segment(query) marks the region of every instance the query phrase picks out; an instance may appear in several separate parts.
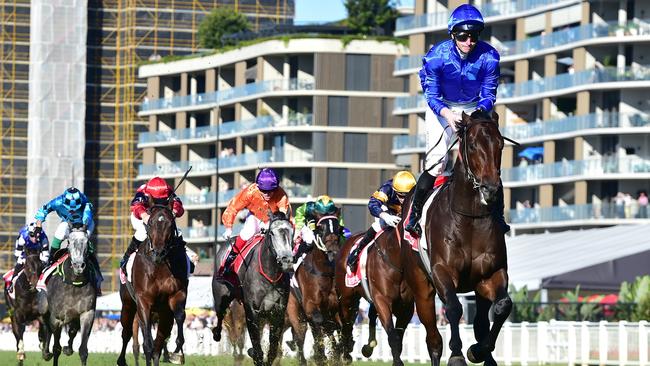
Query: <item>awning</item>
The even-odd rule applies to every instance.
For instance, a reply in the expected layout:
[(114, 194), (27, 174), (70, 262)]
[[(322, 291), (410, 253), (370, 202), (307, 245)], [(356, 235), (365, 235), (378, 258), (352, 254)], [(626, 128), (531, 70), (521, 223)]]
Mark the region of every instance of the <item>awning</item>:
[(607, 228), (528, 235), (519, 235), (512, 238), (506, 237), (510, 283), (519, 289), (525, 285), (530, 289), (549, 288), (559, 288), (572, 289), (579, 283), (583, 289), (606, 290), (618, 289), (622, 281), (633, 281), (636, 276), (647, 274), (650, 261), (650, 225), (622, 225)]

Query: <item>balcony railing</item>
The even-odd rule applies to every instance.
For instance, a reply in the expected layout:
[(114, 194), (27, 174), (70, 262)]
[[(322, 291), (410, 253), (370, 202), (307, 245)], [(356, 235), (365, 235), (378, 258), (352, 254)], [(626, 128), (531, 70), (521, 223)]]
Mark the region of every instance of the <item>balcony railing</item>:
[(408, 110), (424, 110), (427, 106), (426, 100), (422, 94), (413, 95), (404, 97), (396, 97), (394, 101), (394, 106), (393, 113), (397, 113)]
[[(516, 1), (503, 1), (492, 3), (488, 3), (481, 6), (479, 8), (484, 18), (511, 15), (514, 17), (518, 13), (534, 9), (551, 5), (559, 2), (556, 0), (520, 0)], [(396, 32), (397, 33), (419, 28), (440, 27), (446, 28), (450, 13), (448, 10), (443, 12), (429, 13), (418, 15), (401, 17), (396, 20)]]
[[(650, 22), (643, 20), (632, 20), (623, 25), (619, 25), (618, 22), (612, 22), (583, 25), (560, 30), (548, 34), (531, 37), (525, 40), (513, 41), (492, 44), (499, 52), (502, 58), (509, 56), (524, 55), (561, 46), (569, 46), (573, 43), (597, 38), (610, 37), (619, 37), (622, 35), (650, 35)], [(397, 72), (422, 68), (422, 55), (413, 55), (411, 56), (403, 56), (395, 61), (394, 72)]]
[(183, 234), (184, 239), (190, 241), (214, 240), (214, 226), (204, 226), (198, 227), (195, 226), (191, 227), (181, 227), (179, 228)]
[(146, 112), (160, 110), (225, 103), (231, 100), (242, 98), (257, 94), (278, 91), (305, 90), (310, 90), (314, 89), (315, 83), (313, 79), (300, 79), (295, 78), (289, 79), (270, 80), (247, 84), (246, 85), (223, 90), (184, 96), (177, 96), (170, 98), (161, 98), (153, 100), (144, 101), (141, 106), (141, 111)]
[(278, 119), (271, 116), (264, 116), (252, 119), (246, 120), (227, 122), (217, 126), (204, 126), (202, 127), (153, 132), (144, 132), (139, 135), (139, 144), (160, 143), (165, 143), (177, 141), (215, 139), (224, 138), (230, 135), (240, 134), (248, 132), (252, 134), (257, 130), (273, 127), (294, 126), (309, 126), (313, 124), (313, 114), (297, 114), (291, 116), (287, 119)]
[(596, 204), (571, 205), (563, 206), (526, 208), (522, 209), (511, 209), (508, 213), (510, 223), (515, 224), (529, 224), (555, 222), (563, 221), (568, 222), (582, 220), (603, 220), (607, 219), (612, 220), (648, 220), (648, 214), (647, 209), (640, 209), (636, 215), (630, 215), (625, 209), (624, 205), (616, 205), (615, 203), (603, 202)]
[(211, 174), (216, 172), (216, 167), (217, 161), (220, 170), (237, 168), (247, 166), (256, 166), (262, 164), (276, 162), (308, 162), (313, 161), (313, 153), (309, 150), (300, 150), (274, 149), (222, 158), (215, 158), (193, 161), (184, 161), (155, 164), (141, 164), (139, 167), (139, 176), (164, 175), (171, 175), (182, 174), (188, 169), (190, 165), (193, 167), (192, 172), (194, 174), (200, 173)]
[(503, 135), (518, 140), (530, 139), (534, 138), (543, 139), (547, 136), (561, 134), (570, 133), (582, 130), (606, 128), (615, 128), (646, 127), (650, 127), (650, 112), (636, 113), (618, 113), (604, 112), (602, 113), (592, 114), (580, 116), (572, 116), (560, 119), (546, 121), (526, 123), (505, 126), (501, 129)]
[(528, 182), (535, 185), (535, 181), (548, 179), (584, 176), (599, 176), (613, 174), (629, 174), (650, 173), (650, 159), (645, 159), (625, 157), (604, 157), (596, 159), (557, 162), (549, 164), (539, 164), (529, 165), (525, 167), (517, 167), (502, 170), (502, 179), (504, 183), (523, 182)]
[(395, 136), (393, 139), (393, 152), (401, 150), (422, 149), (426, 148), (426, 140), (423, 134), (417, 135), (407, 135)]

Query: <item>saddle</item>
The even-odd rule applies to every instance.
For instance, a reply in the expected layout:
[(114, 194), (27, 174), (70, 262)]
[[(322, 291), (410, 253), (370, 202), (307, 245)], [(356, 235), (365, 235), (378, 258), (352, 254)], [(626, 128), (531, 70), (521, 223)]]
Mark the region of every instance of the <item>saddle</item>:
[(5, 288), (8, 288), (8, 293), (9, 297), (13, 300), (15, 300), (15, 286), (16, 282), (24, 270), (22, 270), (12, 279), (13, 274), (15, 269), (13, 268), (2, 276), (5, 283)]
[[(236, 258), (231, 265), (231, 271), (232, 275), (221, 275), (220, 278), (224, 279), (233, 286), (238, 287), (239, 285), (239, 280), (236, 274), (238, 273), (245, 261), (250, 255), (253, 249), (261, 243), (264, 239), (264, 235), (260, 234), (256, 234), (246, 242), (240, 250)], [(224, 266), (226, 261), (227, 255), (224, 255), (222, 259), (218, 268), (217, 274), (223, 274), (225, 270)]]
[(42, 291), (47, 291), (47, 283), (49, 279), (53, 273), (58, 271), (60, 267), (65, 261), (69, 257), (69, 253), (65, 250), (60, 250), (55, 253), (55, 260), (53, 264), (44, 270), (40, 276), (36, 286), (37, 290)]
[[(359, 254), (359, 257), (356, 271), (353, 273), (350, 269), (346, 263), (346, 268), (345, 285), (350, 288), (355, 287), (361, 283), (366, 277), (366, 271), (367, 255), (369, 248), (373, 246), (377, 238), (383, 233), (384, 233), (385, 229), (381, 229), (375, 236), (365, 247)], [(355, 242), (350, 251), (354, 251), (363, 237), (359, 237)]]

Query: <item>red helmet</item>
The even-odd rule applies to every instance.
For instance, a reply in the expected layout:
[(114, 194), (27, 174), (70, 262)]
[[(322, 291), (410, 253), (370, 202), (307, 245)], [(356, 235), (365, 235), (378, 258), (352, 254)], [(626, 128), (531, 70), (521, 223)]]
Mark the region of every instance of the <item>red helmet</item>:
[(167, 199), (171, 195), (172, 191), (171, 187), (167, 183), (165, 180), (159, 177), (154, 177), (147, 183), (145, 189), (145, 193), (152, 197), (154, 199)]

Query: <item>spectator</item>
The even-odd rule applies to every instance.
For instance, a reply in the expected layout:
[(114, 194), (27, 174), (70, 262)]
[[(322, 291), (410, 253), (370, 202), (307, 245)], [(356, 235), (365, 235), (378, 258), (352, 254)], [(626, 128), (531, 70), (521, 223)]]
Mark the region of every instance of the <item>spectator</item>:
[(621, 192), (619, 191), (616, 196), (614, 200), (616, 208), (616, 218), (625, 218), (625, 195)]
[(638, 218), (642, 218), (643, 219), (648, 218), (647, 210), (648, 202), (648, 197), (645, 191), (641, 191), (638, 198), (638, 207), (639, 205), (638, 212)]

